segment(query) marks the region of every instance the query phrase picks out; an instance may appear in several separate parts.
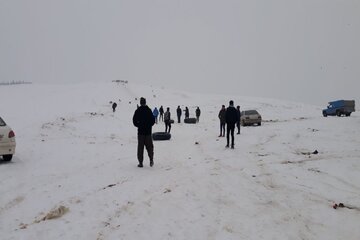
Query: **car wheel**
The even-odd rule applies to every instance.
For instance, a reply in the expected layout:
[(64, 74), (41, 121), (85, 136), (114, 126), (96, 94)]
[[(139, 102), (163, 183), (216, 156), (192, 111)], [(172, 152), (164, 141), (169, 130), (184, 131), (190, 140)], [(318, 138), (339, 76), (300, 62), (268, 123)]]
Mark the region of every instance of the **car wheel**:
[(347, 113), (346, 115), (348, 118), (351, 114), (352, 113)]
[(327, 113), (325, 112), (323, 112), (323, 116), (326, 117), (327, 117)]
[(6, 161), (11, 161), (13, 156), (14, 155), (3, 155), (3, 160)]
[(339, 118), (341, 116), (341, 112), (340, 111), (336, 111), (336, 114)]
[(261, 122), (260, 123), (259, 121), (258, 126), (261, 126)]

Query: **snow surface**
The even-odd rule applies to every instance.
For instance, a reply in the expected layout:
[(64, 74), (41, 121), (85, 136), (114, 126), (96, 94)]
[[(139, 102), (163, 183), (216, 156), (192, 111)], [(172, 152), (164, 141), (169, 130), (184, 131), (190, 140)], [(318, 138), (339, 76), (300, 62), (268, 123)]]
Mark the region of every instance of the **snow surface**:
[[(10, 163), (0, 162), (0, 239), (240, 239), (360, 239), (360, 115), (357, 111), (350, 117), (321, 117), (321, 107), (268, 99), (188, 93), (161, 88), (131, 84), (118, 83), (82, 84), (63, 85), (21, 85), (0, 87), (0, 114), (16, 133), (17, 147), (16, 154)], [(195, 116), (195, 109), (198, 105), (202, 111), (199, 125), (176, 124), (172, 124), (172, 137), (170, 141), (155, 142), (155, 165), (151, 169), (145, 152), (144, 169), (137, 168), (136, 150), (137, 146), (136, 129), (132, 124), (132, 117), (140, 96), (145, 96), (150, 107), (169, 106), (174, 117), (177, 105), (190, 107), (190, 116)], [(219, 121), (217, 116), (222, 104), (227, 105), (231, 98), (244, 109), (256, 109), (262, 114), (264, 122), (260, 127), (241, 127), (241, 135), (235, 135), (235, 150), (225, 149), (226, 138), (219, 138)], [(55, 219), (40, 221), (48, 212), (60, 206), (65, 206), (69, 211)], [(164, 124), (160, 123), (153, 127), (153, 132), (164, 131)], [(117, 112), (112, 113), (110, 101), (118, 101)], [(347, 207), (334, 209), (333, 204), (342, 202)], [(319, 155), (309, 154), (315, 150), (319, 150)]]

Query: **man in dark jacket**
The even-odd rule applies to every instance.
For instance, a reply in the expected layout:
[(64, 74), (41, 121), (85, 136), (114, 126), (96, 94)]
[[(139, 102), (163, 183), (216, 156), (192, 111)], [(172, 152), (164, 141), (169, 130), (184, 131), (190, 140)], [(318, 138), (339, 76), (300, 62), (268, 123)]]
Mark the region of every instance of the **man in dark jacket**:
[(178, 106), (177, 111), (178, 124), (179, 122), (180, 124), (181, 120), (182, 111), (180, 107), (180, 106)]
[(115, 102), (113, 102), (112, 107), (114, 113), (116, 111), (117, 103)]
[(167, 107), (167, 111), (164, 114), (165, 129), (165, 133), (166, 132), (170, 133), (171, 127), (171, 116), (170, 109), (171, 108)]
[(189, 118), (189, 110), (187, 106), (184, 111), (185, 111), (185, 119)]
[(162, 105), (159, 109), (159, 115), (160, 113), (159, 121), (162, 120), (160, 121), (164, 121), (163, 117), (164, 113), (163, 107)]
[(222, 109), (220, 110), (218, 115), (220, 122), (220, 133), (219, 137), (223, 137), (225, 136), (225, 132), (226, 118), (226, 112), (225, 105), (222, 105)]
[(137, 167), (143, 167), (143, 159), (144, 145), (146, 148), (150, 161), (150, 166), (152, 167), (154, 163), (153, 159), (154, 151), (153, 143), (152, 138), (152, 126), (154, 125), (155, 121), (153, 114), (150, 108), (146, 104), (145, 98), (140, 98), (140, 106), (135, 112), (133, 118), (133, 123), (138, 129), (138, 146), (137, 155), (139, 163)]
[(238, 121), (236, 123), (237, 130), (238, 130), (237, 134), (240, 134), (240, 119), (241, 115), (240, 106), (237, 106), (236, 111), (237, 109), (237, 113)]
[(226, 117), (227, 131), (227, 144), (226, 146), (228, 149), (229, 145), (229, 134), (231, 134), (231, 147), (233, 150), (234, 146), (234, 133), (235, 125), (238, 120), (237, 110), (235, 109), (233, 101), (232, 100), (229, 102), (229, 106), (226, 110)]
[(195, 112), (197, 121), (198, 122), (199, 122), (199, 118), (201, 113), (201, 111), (199, 107), (198, 106)]

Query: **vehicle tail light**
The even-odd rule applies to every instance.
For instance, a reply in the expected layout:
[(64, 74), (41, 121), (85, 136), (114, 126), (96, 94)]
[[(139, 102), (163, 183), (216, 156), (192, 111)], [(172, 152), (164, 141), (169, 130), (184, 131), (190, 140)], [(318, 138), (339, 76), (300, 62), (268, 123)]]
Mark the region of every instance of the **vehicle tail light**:
[(8, 135), (9, 138), (11, 138), (15, 137), (15, 135), (14, 131), (10, 131)]

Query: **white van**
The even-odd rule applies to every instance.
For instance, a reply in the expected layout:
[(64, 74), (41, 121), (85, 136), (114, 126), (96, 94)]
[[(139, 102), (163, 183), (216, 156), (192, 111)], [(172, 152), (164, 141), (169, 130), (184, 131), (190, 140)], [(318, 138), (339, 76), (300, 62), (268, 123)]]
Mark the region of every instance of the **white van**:
[(242, 111), (241, 114), (240, 121), (242, 126), (251, 125), (256, 124), (260, 126), (261, 124), (262, 118), (260, 114), (255, 110), (245, 110), (247, 111)]
[(11, 161), (12, 158), (15, 153), (16, 144), (14, 131), (6, 124), (4, 120), (0, 117), (0, 156), (2, 156), (3, 160), (6, 161)]

